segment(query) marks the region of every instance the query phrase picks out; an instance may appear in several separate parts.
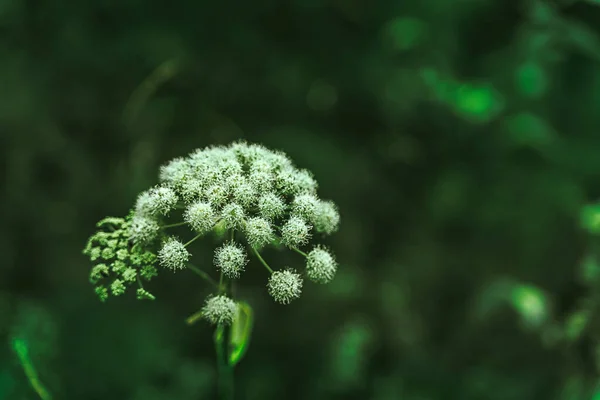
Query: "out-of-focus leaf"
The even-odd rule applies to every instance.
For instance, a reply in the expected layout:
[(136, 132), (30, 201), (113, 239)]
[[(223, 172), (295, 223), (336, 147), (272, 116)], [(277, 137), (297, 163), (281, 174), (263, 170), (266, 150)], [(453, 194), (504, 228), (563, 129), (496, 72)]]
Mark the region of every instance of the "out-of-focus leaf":
[(590, 317), (589, 313), (586, 309), (581, 311), (578, 311), (569, 316), (566, 322), (565, 330), (565, 334), (568, 340), (574, 341), (578, 339), (588, 324)]
[(425, 24), (419, 19), (411, 17), (399, 17), (388, 22), (385, 29), (385, 33), (392, 48), (397, 51), (403, 51), (408, 50), (418, 45), (419, 42), (425, 34), (426, 30)]
[(598, 281), (600, 277), (600, 264), (596, 256), (590, 254), (585, 257), (581, 263), (580, 268), (580, 276), (582, 281), (587, 284), (592, 284)]
[(43, 400), (51, 400), (52, 397), (45, 386), (41, 381), (37, 371), (30, 357), (28, 344), (25, 340), (19, 337), (12, 338), (12, 346), (17, 356), (26, 376), (32, 387), (39, 397)]
[(589, 204), (584, 206), (581, 213), (581, 224), (584, 229), (591, 234), (596, 235), (600, 234), (600, 204)]
[(511, 298), (513, 305), (527, 325), (533, 328), (539, 328), (547, 320), (549, 311), (548, 308), (548, 299), (544, 292), (538, 288), (532, 285), (520, 284), (513, 288)]
[(238, 307), (237, 314), (230, 329), (229, 344), (229, 364), (234, 366), (241, 361), (247, 350), (250, 342), (253, 326), (253, 311), (250, 305), (245, 302), (239, 302)]
[(531, 62), (526, 62), (519, 66), (516, 72), (516, 77), (517, 87), (520, 93), (526, 97), (536, 99), (542, 97), (546, 92), (548, 88), (548, 80), (547, 75), (543, 68), (537, 63), (529, 61)]
[(357, 319), (347, 323), (338, 334), (333, 342), (332, 367), (331, 373), (334, 384), (344, 387), (352, 387), (360, 384), (364, 377), (366, 357), (368, 348), (374, 338), (371, 327), (361, 319)]

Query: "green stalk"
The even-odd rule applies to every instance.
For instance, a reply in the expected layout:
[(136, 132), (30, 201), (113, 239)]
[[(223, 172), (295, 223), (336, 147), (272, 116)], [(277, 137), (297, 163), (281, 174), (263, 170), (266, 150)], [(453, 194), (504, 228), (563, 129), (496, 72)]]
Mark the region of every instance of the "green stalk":
[(308, 254), (295, 247), (292, 247), (291, 249), (301, 255), (305, 257), (308, 257)]
[[(220, 325), (215, 329), (214, 338), (217, 360), (218, 382), (218, 389), (220, 400), (234, 400), (234, 383), (233, 370), (234, 366), (230, 362), (230, 350), (227, 338), (229, 337), (229, 330), (231, 328)], [(228, 281), (221, 271), (219, 283), (219, 292), (227, 295), (228, 289)], [(230, 233), (231, 242), (235, 237), (235, 230), (232, 229)]]
[(218, 386), (219, 396), (221, 400), (234, 400), (234, 390), (233, 367), (229, 364), (228, 344), (226, 340), (227, 335), (226, 331), (227, 329), (221, 325), (216, 328), (214, 337), (217, 359), (218, 381)]
[(269, 272), (269, 273), (273, 274), (273, 272), (274, 272), (262, 257), (258, 251), (254, 248), (252, 246), (252, 250), (256, 256), (263, 265)]
[(218, 286), (216, 282), (205, 272), (190, 263), (189, 262), (186, 266), (187, 268), (196, 274), (201, 277), (213, 286), (213, 287), (218, 288)]

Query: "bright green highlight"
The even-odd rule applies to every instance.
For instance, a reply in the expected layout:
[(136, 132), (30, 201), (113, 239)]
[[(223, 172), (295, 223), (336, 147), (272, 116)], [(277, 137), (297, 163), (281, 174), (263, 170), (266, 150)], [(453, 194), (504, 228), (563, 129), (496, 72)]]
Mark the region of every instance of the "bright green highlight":
[(364, 321), (356, 320), (347, 324), (337, 337), (334, 343), (333, 356), (334, 363), (333, 368), (335, 382), (341, 385), (349, 385), (354, 383), (362, 376), (369, 345), (372, 343), (373, 335), (371, 328)]
[(25, 341), (15, 337), (12, 341), (12, 346), (16, 353), (27, 378), (34, 390), (42, 400), (51, 400), (52, 397), (40, 380), (37, 372), (29, 356), (29, 350)]
[(468, 118), (477, 120), (486, 121), (490, 119), (501, 106), (502, 101), (498, 95), (490, 85), (477, 85), (467, 84), (461, 86), (456, 94), (455, 103), (456, 110)]
[(229, 357), (229, 365), (233, 367), (234, 366), (241, 361), (247, 350), (249, 345), (253, 327), (253, 311), (250, 305), (245, 302), (238, 302), (238, 308), (237, 315), (233, 322), (230, 330), (229, 343), (230, 352)]
[(420, 74), (423, 81), (432, 91), (434, 96), (437, 100), (447, 104), (458, 114), (463, 118), (471, 122), (478, 123), (488, 122), (497, 116), (501, 112), (504, 107), (504, 99), (490, 84), (486, 84), (461, 82), (451, 78), (442, 76), (439, 72), (431, 68), (423, 68)]
[(595, 235), (600, 234), (600, 204), (591, 204), (585, 206), (582, 211), (581, 216), (581, 224), (584, 229), (590, 233)]
[(545, 322), (548, 316), (548, 309), (547, 305), (548, 301), (545, 294), (539, 289), (534, 286), (522, 284), (523, 285), (518, 285), (513, 288), (511, 298), (513, 305), (527, 324), (533, 327), (539, 327)]

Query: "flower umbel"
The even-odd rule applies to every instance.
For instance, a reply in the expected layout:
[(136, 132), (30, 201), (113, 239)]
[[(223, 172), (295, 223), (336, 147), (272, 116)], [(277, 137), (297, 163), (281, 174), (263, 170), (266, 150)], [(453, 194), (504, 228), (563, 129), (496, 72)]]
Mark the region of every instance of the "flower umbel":
[[(332, 251), (316, 243), (306, 254), (303, 247), (337, 231), (340, 223), (339, 209), (332, 201), (319, 198), (317, 181), (310, 171), (296, 167), (285, 153), (268, 149), (261, 145), (239, 141), (227, 146), (213, 146), (193, 151), (187, 156), (174, 159), (160, 168), (158, 184), (140, 193), (127, 218), (106, 218), (98, 224), (99, 231), (91, 237), (84, 252), (93, 263), (89, 278), (101, 300), (124, 294), (130, 286), (137, 286), (136, 292), (138, 299), (154, 299), (153, 295), (141, 285), (159, 275), (157, 264), (170, 271), (190, 270), (209, 282), (219, 292), (207, 300), (203, 311), (205, 319), (220, 325), (232, 320), (235, 307), (231, 280), (240, 278), (248, 266), (250, 253), (269, 273), (267, 291), (277, 303), (287, 304), (300, 295), (303, 283), (302, 277), (293, 269), (271, 267), (261, 253), (272, 247), (287, 248), (306, 258), (305, 276), (311, 281), (322, 284), (330, 282), (334, 277), (338, 266)], [(215, 249), (213, 261), (219, 276), (215, 277), (194, 265), (190, 250), (198, 239), (211, 235), (221, 242)]]

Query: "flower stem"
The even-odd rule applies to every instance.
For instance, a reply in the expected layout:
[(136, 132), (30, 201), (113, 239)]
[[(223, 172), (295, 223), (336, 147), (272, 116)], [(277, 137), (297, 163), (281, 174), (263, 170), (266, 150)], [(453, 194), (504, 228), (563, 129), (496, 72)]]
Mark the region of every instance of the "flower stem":
[(224, 275), (221, 271), (220, 275), (218, 287), (219, 288), (219, 292), (221, 293), (225, 291), (224, 282)]
[(186, 323), (189, 325), (191, 325), (198, 321), (198, 320), (202, 318), (203, 314), (202, 310), (200, 310), (190, 316), (186, 319)]
[(186, 247), (193, 242), (202, 236), (202, 234), (199, 234), (197, 235), (189, 241), (183, 245)]
[(186, 222), (184, 221), (180, 222), (171, 224), (163, 225), (162, 227), (163, 229), (168, 228), (176, 227), (181, 226), (186, 224)]
[(234, 391), (233, 368), (229, 363), (228, 357), (229, 359), (226, 337), (226, 327), (220, 324), (215, 330), (214, 339), (217, 357), (218, 381), (218, 389), (222, 400), (234, 400)]
[(189, 269), (204, 279), (208, 282), (214, 287), (218, 287), (217, 283), (205, 272), (188, 262), (187, 267)]
[(304, 252), (295, 247), (291, 247), (292, 250), (304, 256), (305, 257), (309, 256)]
[(272, 275), (273, 271), (262, 257), (257, 250), (253, 247), (252, 246), (252, 250), (259, 260)]

